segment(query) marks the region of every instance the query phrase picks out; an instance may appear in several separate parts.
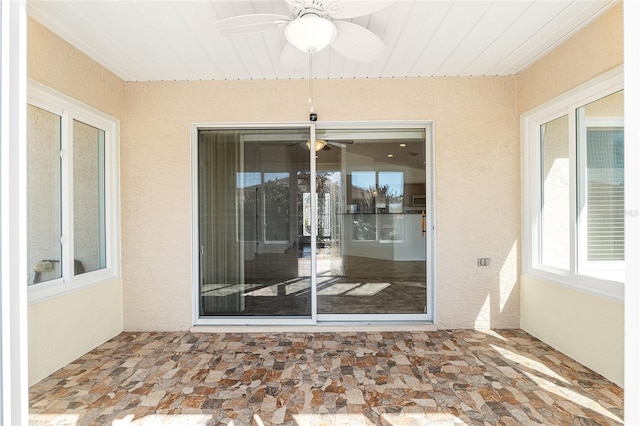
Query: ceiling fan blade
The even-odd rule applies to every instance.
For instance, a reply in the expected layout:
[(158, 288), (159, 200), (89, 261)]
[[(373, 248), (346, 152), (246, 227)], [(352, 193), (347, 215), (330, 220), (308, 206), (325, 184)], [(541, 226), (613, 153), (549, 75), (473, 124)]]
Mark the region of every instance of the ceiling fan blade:
[(353, 144), (353, 141), (345, 141), (341, 140), (339, 141), (327, 141), (328, 146), (329, 145), (332, 145), (340, 147), (345, 147), (348, 145)]
[(215, 28), (221, 33), (225, 35), (233, 35), (257, 33), (275, 29), (289, 22), (290, 18), (284, 15), (272, 14), (251, 14), (247, 15), (241, 15), (223, 19), (214, 23)]
[(384, 52), (385, 48), (384, 42), (373, 32), (359, 25), (344, 21), (333, 21), (338, 29), (338, 35), (331, 45), (331, 47), (344, 56), (359, 62), (371, 62)]
[(305, 1), (303, 0), (285, 0), (285, 2), (288, 6), (290, 10), (292, 10), (296, 8), (304, 8), (305, 4)]
[(371, 14), (383, 9), (393, 3), (393, 0), (344, 0), (340, 1), (328, 2), (327, 9), (326, 9), (330, 16), (336, 19), (347, 19)]
[(281, 63), (284, 69), (290, 71), (297, 71), (307, 69), (309, 61), (308, 53), (303, 52), (291, 44), (287, 43), (282, 51), (281, 56)]

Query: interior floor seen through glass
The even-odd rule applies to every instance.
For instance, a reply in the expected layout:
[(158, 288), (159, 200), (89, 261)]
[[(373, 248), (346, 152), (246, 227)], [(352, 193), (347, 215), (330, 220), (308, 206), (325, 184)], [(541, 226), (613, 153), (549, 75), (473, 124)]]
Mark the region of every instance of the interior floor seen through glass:
[(318, 203), (317, 268), (318, 272), (317, 296), (318, 314), (421, 314), (426, 312), (427, 297), (426, 276), (426, 235), (424, 227), (426, 203), (425, 130), (374, 129), (361, 131), (347, 130), (320, 131), (317, 136), (327, 144), (317, 154), (317, 180), (316, 187)]

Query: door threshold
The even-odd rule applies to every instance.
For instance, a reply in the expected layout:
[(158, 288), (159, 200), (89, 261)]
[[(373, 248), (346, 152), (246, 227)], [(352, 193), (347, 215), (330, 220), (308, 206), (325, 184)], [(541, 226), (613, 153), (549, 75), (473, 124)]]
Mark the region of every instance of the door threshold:
[(435, 331), (439, 330), (436, 324), (429, 322), (416, 323), (416, 322), (375, 323), (367, 322), (355, 322), (351, 323), (320, 323), (312, 325), (230, 325), (196, 325), (191, 327), (189, 331), (195, 333), (271, 333), (275, 332), (280, 333), (314, 333), (337, 332), (422, 332)]

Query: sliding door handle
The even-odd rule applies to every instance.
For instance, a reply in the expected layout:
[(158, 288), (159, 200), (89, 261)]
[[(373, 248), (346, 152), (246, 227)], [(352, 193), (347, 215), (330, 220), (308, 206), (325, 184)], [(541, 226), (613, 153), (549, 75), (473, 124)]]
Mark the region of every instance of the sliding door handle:
[(424, 209), (422, 212), (421, 223), (422, 235), (424, 236), (426, 232), (425, 223), (426, 216), (426, 212)]

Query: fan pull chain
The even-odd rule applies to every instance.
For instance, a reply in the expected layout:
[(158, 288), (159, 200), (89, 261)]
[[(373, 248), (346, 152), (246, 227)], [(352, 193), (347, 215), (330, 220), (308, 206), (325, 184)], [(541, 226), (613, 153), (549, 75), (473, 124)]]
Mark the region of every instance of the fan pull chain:
[(308, 52), (309, 56), (309, 97), (310, 113), (314, 113), (315, 111), (313, 103), (313, 53), (310, 49)]

